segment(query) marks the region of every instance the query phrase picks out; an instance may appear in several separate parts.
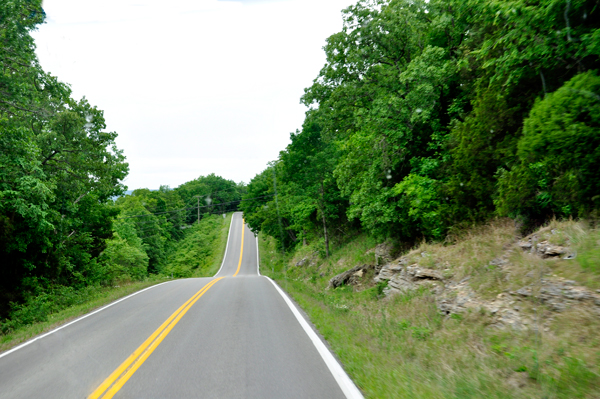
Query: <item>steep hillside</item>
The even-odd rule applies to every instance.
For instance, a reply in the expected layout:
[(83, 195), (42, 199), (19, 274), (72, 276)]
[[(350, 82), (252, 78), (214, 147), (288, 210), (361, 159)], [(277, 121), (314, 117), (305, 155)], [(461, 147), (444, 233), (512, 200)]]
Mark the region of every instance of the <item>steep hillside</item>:
[(473, 228), (443, 243), (433, 244), (424, 243), (408, 251), (396, 253), (391, 245), (379, 244), (365, 236), (358, 236), (334, 251), (329, 259), (323, 259), (312, 246), (301, 247), (292, 258), (282, 259), (271, 238), (261, 240), (261, 273), (274, 276), (304, 309), (327, 340), (367, 398), (462, 398), (477, 397), (504, 398), (527, 397), (563, 398), (591, 398), (600, 395), (600, 344), (597, 333), (600, 324), (600, 232), (587, 222), (554, 222), (526, 237), (520, 237), (512, 220), (497, 220), (484, 226)]

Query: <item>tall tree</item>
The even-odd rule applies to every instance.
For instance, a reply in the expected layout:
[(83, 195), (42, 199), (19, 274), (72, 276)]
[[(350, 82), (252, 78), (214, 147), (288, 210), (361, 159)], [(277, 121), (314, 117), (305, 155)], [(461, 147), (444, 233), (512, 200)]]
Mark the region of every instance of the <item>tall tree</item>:
[(315, 221), (319, 222), (324, 242), (325, 254), (329, 257), (332, 224), (339, 226), (340, 222), (344, 220), (348, 203), (341, 195), (333, 174), (339, 156), (336, 143), (328, 141), (323, 135), (317, 111), (308, 111), (302, 131), (291, 135), (291, 142), (285, 150), (281, 152), (280, 159), (284, 173), (283, 177), (289, 194), (293, 197), (293, 203), (290, 210), (293, 222), (292, 228), (305, 239), (307, 234), (315, 230)]
[(432, 217), (429, 211), (427, 218), (417, 211), (411, 211), (410, 200), (406, 198), (407, 186), (424, 179), (408, 178), (412, 173), (428, 179), (433, 179), (440, 162), (447, 132), (446, 106), (453, 87), (457, 85), (455, 77), (456, 69), (447, 50), (428, 44), (428, 24), (430, 17), (426, 1), (361, 1), (344, 11), (344, 28), (341, 32), (330, 37), (325, 48), (327, 63), (312, 86), (306, 90), (303, 100), (306, 105), (318, 106), (323, 116), (324, 135), (338, 141), (342, 154), (334, 174), (343, 194), (350, 199), (349, 217), (359, 219), (366, 228), (376, 233), (412, 236), (418, 231), (428, 235), (439, 234), (439, 228), (432, 231), (423, 219)]
[(129, 170), (122, 152), (115, 147), (116, 133), (105, 132), (105, 124), (102, 111), (90, 106), (86, 100), (76, 101), (72, 99), (70, 89), (42, 70), (35, 55), (35, 46), (29, 32), (44, 21), (45, 16), (39, 0), (12, 0), (0, 4), (0, 123), (0, 256), (3, 260), (0, 269), (0, 315), (8, 312), (8, 302), (21, 300), (24, 289), (33, 289), (40, 284), (56, 284), (79, 285), (103, 279), (101, 268), (97, 266), (97, 258), (105, 247), (105, 239), (112, 236), (111, 220), (115, 212), (109, 205), (110, 197), (121, 194), (125, 187), (120, 183)]

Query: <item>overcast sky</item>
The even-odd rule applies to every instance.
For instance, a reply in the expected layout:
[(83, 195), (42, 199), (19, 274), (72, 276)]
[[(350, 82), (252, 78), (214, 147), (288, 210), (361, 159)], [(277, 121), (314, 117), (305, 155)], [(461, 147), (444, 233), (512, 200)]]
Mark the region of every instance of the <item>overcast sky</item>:
[(306, 107), (298, 103), (304, 88), (310, 85), (325, 62), (323, 48), (326, 38), (342, 29), (341, 10), (357, 2), (350, 0), (271, 0), (267, 1), (165, 0), (45, 0), (43, 5), (48, 21), (34, 33), (38, 56), (44, 69), (70, 85), (75, 99), (85, 96), (91, 104), (105, 111), (107, 129), (118, 133), (117, 145), (125, 151), (131, 170), (125, 184), (131, 189), (146, 187), (153, 189), (165, 184), (174, 187), (199, 176), (213, 173), (238, 182), (247, 182), (266, 167), (289, 142), (289, 133), (301, 127)]

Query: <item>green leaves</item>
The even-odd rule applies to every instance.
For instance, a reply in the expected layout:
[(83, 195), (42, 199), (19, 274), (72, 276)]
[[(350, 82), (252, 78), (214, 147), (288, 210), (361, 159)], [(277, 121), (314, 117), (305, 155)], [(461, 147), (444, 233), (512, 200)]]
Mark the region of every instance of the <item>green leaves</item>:
[(439, 182), (430, 178), (412, 174), (405, 178), (402, 182), (395, 185), (393, 189), (395, 195), (401, 196), (404, 203), (403, 210), (407, 211), (409, 219), (411, 220), (412, 234), (416, 235), (420, 233), (429, 235), (435, 239), (443, 239), (444, 227), (441, 215), (441, 203), (439, 193)]

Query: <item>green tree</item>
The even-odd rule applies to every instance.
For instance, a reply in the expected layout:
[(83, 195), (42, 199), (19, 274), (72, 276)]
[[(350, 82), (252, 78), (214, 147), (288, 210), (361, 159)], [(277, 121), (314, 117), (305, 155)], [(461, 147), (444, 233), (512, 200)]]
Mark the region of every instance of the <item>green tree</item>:
[(334, 171), (341, 193), (350, 199), (348, 217), (360, 220), (363, 226), (375, 234), (392, 234), (407, 238), (419, 233), (430, 236), (435, 232), (428, 230), (429, 223), (417, 223), (409, 217), (403, 198), (404, 190), (394, 188), (412, 173), (436, 180), (436, 172), (444, 158), (448, 118), (446, 108), (457, 85), (455, 61), (446, 49), (428, 44), (430, 16), (427, 3), (423, 1), (361, 1), (344, 11), (344, 28), (341, 32), (330, 37), (325, 48), (327, 63), (312, 86), (306, 90), (303, 100), (307, 106), (317, 104), (323, 118), (324, 135), (337, 142), (341, 155)]
[(483, 220), (493, 212), (498, 170), (510, 170), (514, 164), (519, 162), (517, 155), (517, 143), (523, 134), (523, 122), (531, 109), (536, 98), (557, 89), (577, 73), (600, 68), (598, 48), (593, 39), (598, 37), (599, 22), (597, 0), (564, 1), (552, 0), (527, 1), (523, 0), (499, 1), (478, 0), (466, 2), (452, 1), (438, 8), (446, 18), (464, 27), (464, 39), (459, 47), (462, 88), (469, 92), (472, 111), (464, 114), (452, 129), (450, 143), (451, 162), (449, 166), (448, 181), (443, 190), (450, 202), (443, 209), (451, 223), (463, 220)]
[(580, 217), (588, 215), (592, 210), (600, 208), (600, 119), (600, 79), (595, 72), (590, 71), (575, 76), (562, 87), (536, 102), (524, 124), (523, 134), (518, 143), (518, 153), (519, 163), (508, 171), (502, 169), (499, 179), (499, 194), (496, 204), (501, 215), (518, 214), (534, 220), (543, 220), (550, 216), (571, 216)]
[[(289, 227), (292, 225), (291, 218), (291, 214), (288, 208), (289, 202), (280, 200), (284, 197), (279, 195), (283, 175), (282, 164), (279, 162), (273, 162), (269, 167), (254, 177), (247, 186), (247, 192), (243, 197), (239, 207), (243, 211), (245, 220), (254, 233), (261, 231), (275, 238), (280, 248), (290, 248), (296, 243), (297, 239), (294, 229)], [(276, 199), (275, 192), (275, 184), (278, 184), (278, 194)]]
[(281, 191), (287, 193), (286, 199), (289, 204), (291, 223), (290, 228), (304, 239), (310, 234), (320, 230), (323, 238), (325, 255), (329, 257), (332, 226), (338, 227), (345, 219), (345, 212), (349, 203), (342, 197), (333, 174), (339, 155), (335, 142), (330, 142), (323, 136), (318, 111), (308, 111), (306, 117), (302, 131), (291, 135), (291, 142), (284, 151), (279, 154), (283, 172), (282, 179), (285, 183)]
[[(175, 192), (181, 197), (187, 208), (196, 208), (200, 206), (199, 212), (201, 216), (206, 213), (208, 214), (217, 213), (224, 213), (237, 210), (238, 204), (244, 192), (245, 187), (242, 183), (237, 184), (231, 180), (212, 174), (200, 177), (185, 183), (176, 188)], [(198, 216), (197, 209), (189, 209), (186, 218), (187, 223), (192, 223), (197, 220)]]

